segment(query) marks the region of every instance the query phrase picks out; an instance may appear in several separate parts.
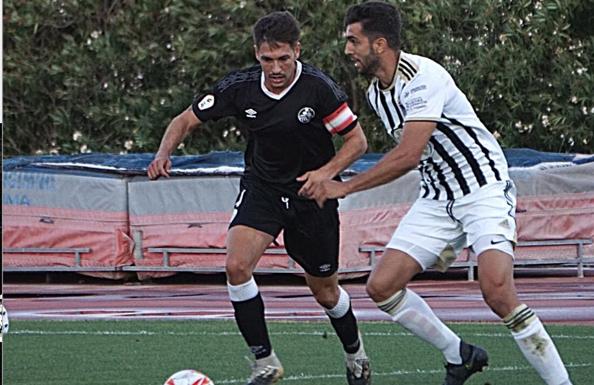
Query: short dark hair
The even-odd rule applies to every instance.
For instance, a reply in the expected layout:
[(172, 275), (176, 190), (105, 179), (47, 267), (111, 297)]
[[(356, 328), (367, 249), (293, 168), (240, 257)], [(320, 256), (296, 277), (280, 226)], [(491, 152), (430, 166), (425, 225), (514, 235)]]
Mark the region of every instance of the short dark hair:
[(363, 33), (371, 40), (381, 37), (386, 39), (390, 48), (396, 50), (400, 50), (401, 40), (401, 20), (400, 13), (397, 8), (390, 4), (378, 1), (371, 1), (352, 6), (348, 8), (344, 21), (345, 30), (348, 25), (359, 22), (361, 23)]
[(259, 19), (253, 27), (253, 35), (254, 43), (258, 48), (263, 42), (268, 42), (269, 44), (282, 43), (289, 43), (292, 47), (300, 40), (300, 28), (298, 22), (290, 12), (286, 11), (275, 11)]

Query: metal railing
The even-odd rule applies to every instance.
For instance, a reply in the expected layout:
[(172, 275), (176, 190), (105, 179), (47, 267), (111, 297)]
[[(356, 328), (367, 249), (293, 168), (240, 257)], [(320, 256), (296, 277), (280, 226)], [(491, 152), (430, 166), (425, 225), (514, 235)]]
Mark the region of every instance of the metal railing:
[[(517, 258), (514, 259), (514, 266), (545, 265), (576, 265), (577, 277), (584, 278), (584, 263), (588, 261), (584, 260), (583, 251), (584, 245), (589, 245), (593, 243), (592, 239), (587, 238), (585, 239), (542, 240), (525, 241), (521, 241), (516, 244), (516, 248), (523, 247), (546, 247), (551, 246), (555, 247), (566, 246), (575, 246), (576, 250), (574, 259), (562, 258), (525, 259)], [(477, 262), (470, 251), (468, 260), (464, 261), (456, 261), (449, 267), (454, 268), (468, 268), (467, 277), (469, 281), (475, 280), (475, 269), (477, 266)], [(385, 247), (368, 245), (361, 245), (358, 251), (369, 254), (370, 263), (374, 265), (379, 254), (385, 252)]]
[[(199, 247), (193, 248), (181, 248), (175, 247), (153, 248), (148, 247), (148, 252), (162, 254), (162, 264), (159, 266), (126, 266), (122, 267), (122, 271), (142, 272), (192, 272), (196, 273), (201, 272), (211, 273), (216, 272), (225, 272), (225, 267), (206, 267), (184, 266), (171, 266), (171, 261), (172, 255), (179, 254), (218, 254), (223, 255), (227, 253), (227, 248), (203, 248)], [(268, 274), (285, 273), (293, 274), (298, 273), (304, 273), (303, 269), (297, 265), (295, 261), (288, 256), (287, 251), (283, 248), (270, 248), (265, 250), (264, 255), (287, 255), (287, 267), (271, 268), (266, 268), (258, 267), (253, 271), (256, 273)], [(339, 268), (338, 273), (366, 273), (371, 271), (372, 265), (367, 266), (350, 268)]]
[(87, 247), (82, 247), (80, 248), (2, 248), (2, 254), (19, 254), (23, 255), (42, 254), (72, 254), (74, 258), (73, 266), (57, 266), (53, 265), (39, 266), (3, 266), (3, 271), (6, 272), (112, 272), (120, 270), (115, 266), (83, 266), (82, 261), (82, 255), (89, 253), (93, 250)]
[[(72, 254), (74, 258), (73, 266), (3, 266), (3, 272), (110, 272), (120, 271), (135, 272), (181, 272), (208, 273), (225, 272), (225, 267), (176, 266), (171, 263), (172, 256), (176, 254), (226, 254), (226, 248), (190, 247), (162, 247), (148, 248), (148, 253), (162, 253), (162, 263), (158, 265), (106, 266), (83, 266), (82, 261), (82, 255), (91, 252), (91, 248), (85, 247), (81, 248), (2, 248), (2, 254)], [(521, 259), (515, 257), (514, 266), (545, 265), (555, 265), (576, 266), (578, 278), (584, 278), (584, 264), (591, 261), (584, 259), (584, 246), (593, 244), (592, 239), (585, 239), (539, 240), (518, 242), (516, 247), (560, 247), (575, 246), (575, 258), (571, 259), (565, 258)], [(385, 247), (361, 244), (358, 249), (359, 252), (368, 254), (369, 260), (367, 264), (360, 266), (348, 268), (339, 268), (338, 273), (363, 273), (370, 272), (377, 261), (378, 256), (385, 251)], [(264, 255), (287, 255), (287, 267), (271, 268), (256, 268), (255, 273), (303, 273), (302, 269), (288, 256), (285, 248), (270, 248), (265, 250)], [(450, 268), (468, 268), (467, 277), (470, 282), (475, 279), (476, 258), (470, 253), (467, 261), (455, 261)], [(145, 257), (137, 255), (137, 260)]]

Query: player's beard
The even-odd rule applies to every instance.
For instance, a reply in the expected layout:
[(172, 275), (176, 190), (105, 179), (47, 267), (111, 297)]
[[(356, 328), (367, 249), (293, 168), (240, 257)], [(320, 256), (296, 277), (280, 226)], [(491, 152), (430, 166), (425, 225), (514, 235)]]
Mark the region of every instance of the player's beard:
[(361, 67), (359, 73), (363, 75), (368, 77), (372, 77), (376, 75), (376, 72), (380, 66), (380, 61), (378, 56), (371, 52), (364, 60), (360, 61)]

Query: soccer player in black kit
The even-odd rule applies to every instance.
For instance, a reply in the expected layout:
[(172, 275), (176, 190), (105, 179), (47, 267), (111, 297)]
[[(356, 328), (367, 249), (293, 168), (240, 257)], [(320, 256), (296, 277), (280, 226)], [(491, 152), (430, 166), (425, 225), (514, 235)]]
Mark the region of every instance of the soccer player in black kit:
[[(259, 19), (253, 28), (255, 55), (259, 65), (230, 73), (216, 83), (212, 90), (197, 97), (189, 108), (173, 119), (167, 128), (156, 156), (148, 168), (148, 178), (168, 177), (171, 166), (170, 155), (188, 134), (203, 122), (233, 115), (248, 131), (248, 142), (245, 154), (245, 168), (228, 231), (226, 265), (228, 293), (235, 312), (236, 323), (256, 359), (247, 385), (263, 385), (276, 383), (282, 378), (284, 370), (271, 345), (264, 317), (264, 305), (252, 272), (265, 250), (283, 229), (285, 246), (289, 255), (304, 268), (306, 281), (316, 300), (325, 310), (343, 346), (349, 385), (365, 385), (370, 383), (369, 363), (351, 306), (349, 294), (338, 285), (339, 220), (336, 200), (330, 200), (320, 209), (314, 200), (304, 198), (297, 193), (314, 194), (320, 180), (339, 179), (338, 174), (366, 151), (367, 143), (359, 123), (346, 102), (347, 96), (330, 77), (317, 68), (299, 61), (300, 51), (300, 30), (297, 22), (289, 12), (273, 12)], [(336, 133), (344, 139), (343, 147), (336, 153), (331, 139)]]

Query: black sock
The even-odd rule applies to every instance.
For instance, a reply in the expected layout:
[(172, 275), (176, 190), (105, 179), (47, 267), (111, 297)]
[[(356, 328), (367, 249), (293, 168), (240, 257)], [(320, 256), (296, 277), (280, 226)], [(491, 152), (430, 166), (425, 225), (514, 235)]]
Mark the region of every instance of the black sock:
[(272, 350), (270, 341), (264, 316), (264, 303), (259, 292), (255, 297), (248, 300), (239, 302), (231, 301), (234, 309), (235, 319), (237, 324), (244, 339), (257, 359), (263, 358), (269, 356)]
[(357, 322), (352, 310), (352, 308), (349, 304), (349, 309), (345, 315), (339, 318), (334, 318), (329, 316), (331, 323), (343, 345), (345, 352), (352, 354), (357, 352), (360, 346), (358, 334)]

